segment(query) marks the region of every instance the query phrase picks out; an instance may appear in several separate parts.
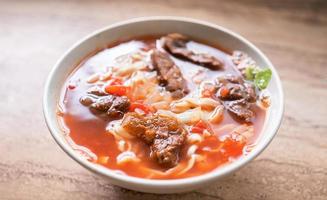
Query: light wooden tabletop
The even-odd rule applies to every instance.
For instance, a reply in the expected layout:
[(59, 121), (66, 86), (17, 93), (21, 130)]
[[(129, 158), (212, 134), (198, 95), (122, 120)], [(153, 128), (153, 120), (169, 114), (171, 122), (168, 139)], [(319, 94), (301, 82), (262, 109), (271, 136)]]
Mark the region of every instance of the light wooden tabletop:
[[(299, 199), (327, 199), (327, 44), (327, 0), (280, 0), (263, 2), (258, 0), (236, 1), (177, 1), (173, 0), (163, 1), (75, 1), (4, 1), (0, 2), (0, 142), (0, 199), (155, 199)], [(77, 164), (62, 151), (50, 136), (43, 119), (42, 110), (42, 98), (45, 79), (54, 63), (66, 49), (82, 37), (97, 29), (112, 23), (130, 18), (151, 15), (176, 15), (196, 18), (209, 21), (226, 27), (243, 35), (263, 50), (276, 66), (283, 82), (285, 94), (285, 115), (280, 131), (269, 147), (261, 155), (248, 165), (234, 174), (208, 187), (189, 193), (173, 195), (156, 195), (139, 193), (119, 188), (92, 174)]]

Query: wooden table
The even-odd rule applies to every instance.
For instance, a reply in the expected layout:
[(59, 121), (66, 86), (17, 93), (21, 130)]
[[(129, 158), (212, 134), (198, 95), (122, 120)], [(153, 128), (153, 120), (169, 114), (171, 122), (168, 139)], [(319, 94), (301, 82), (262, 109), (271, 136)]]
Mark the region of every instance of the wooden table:
[[(0, 122), (0, 199), (174, 199), (317, 199), (327, 199), (327, 44), (327, 1), (305, 0), (282, 0), (262, 2), (258, 0), (240, 1), (177, 1), (173, 0), (165, 1), (72, 1), (0, 1), (0, 8)], [(62, 151), (50, 136), (43, 119), (41, 103), (45, 79), (54, 63), (65, 50), (82, 37), (97, 29), (112, 23), (130, 18), (151, 15), (177, 15), (203, 19), (224, 26), (241, 34), (253, 42), (267, 54), (275, 65), (282, 79), (285, 92), (285, 113), (283, 122), (278, 134), (267, 150), (254, 161), (234, 174), (211, 186), (189, 193), (173, 195), (157, 195), (140, 193), (119, 188), (95, 176), (77, 164)]]

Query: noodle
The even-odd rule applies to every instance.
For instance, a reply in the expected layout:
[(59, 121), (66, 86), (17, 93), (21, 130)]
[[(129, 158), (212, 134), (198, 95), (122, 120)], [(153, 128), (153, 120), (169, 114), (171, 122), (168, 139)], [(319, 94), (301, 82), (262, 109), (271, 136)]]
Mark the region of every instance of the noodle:
[(187, 111), (176, 115), (179, 120), (183, 123), (190, 125), (194, 124), (199, 121), (201, 120), (202, 115), (201, 108), (197, 107), (197, 108), (189, 110), (187, 110)]
[(118, 144), (117, 146), (120, 151), (125, 151), (125, 147), (126, 143), (124, 140), (120, 140), (119, 139)]
[(208, 137), (212, 135), (212, 133), (210, 133), (206, 128), (203, 132), (203, 134), (204, 138)]
[(214, 100), (211, 98), (200, 98), (199, 103), (199, 107), (200, 105), (201, 109), (207, 110), (211, 110), (215, 109), (219, 104), (220, 106), (220, 103), (218, 101)]
[(175, 117), (176, 117), (176, 114), (168, 110), (158, 110), (157, 113), (158, 114), (162, 116)]
[(167, 170), (168, 171), (163, 172), (159, 170), (152, 169), (147, 167), (140, 166), (140, 168), (144, 171), (150, 175), (147, 177), (160, 176), (166, 176), (174, 173), (181, 167), (181, 163), (178, 164), (178, 165), (174, 167)]
[(120, 153), (116, 158), (117, 164), (120, 165), (127, 162), (139, 162), (140, 160), (140, 159), (136, 157), (135, 153), (131, 151), (127, 151)]
[(100, 76), (98, 73), (94, 73), (96, 74), (92, 74), (92, 75), (88, 77), (86, 81), (88, 82), (86, 83), (91, 83), (89, 84), (97, 82), (99, 80)]
[(208, 110), (210, 111), (216, 108), (216, 107), (221, 104), (218, 101), (214, 100), (211, 98), (199, 98), (201, 99), (195, 98), (186, 97), (182, 99), (174, 102), (171, 105), (171, 111), (175, 112), (176, 113), (181, 113), (197, 107), (199, 107), (204, 110)]
[(197, 100), (190, 98), (184, 98), (178, 101), (173, 102), (171, 105), (171, 111), (175, 113), (181, 113), (189, 110), (194, 108), (198, 106), (198, 102), (195, 101)]
[(187, 155), (191, 157), (193, 155), (194, 155), (198, 147), (196, 146), (198, 145), (194, 145), (190, 146), (187, 152)]
[(146, 68), (147, 64), (143, 61), (139, 61), (133, 62), (132, 55), (134, 54), (126, 54), (121, 56), (120, 56), (115, 59), (117, 66), (120, 66), (118, 67), (114, 67), (114, 69), (117, 75), (122, 76), (131, 76), (132, 74), (133, 73), (139, 70)]
[(145, 115), (146, 114), (142, 109), (136, 108), (135, 107), (134, 112), (135, 112), (139, 114), (140, 115)]
[(185, 174), (188, 171), (193, 168), (194, 165), (198, 158), (200, 158), (200, 156), (195, 154), (191, 156), (191, 157), (187, 162), (187, 163), (185, 167), (183, 163), (180, 163), (176, 166), (164, 172), (157, 170), (145, 167), (140, 167), (148, 174), (147, 178), (153, 178), (154, 176), (159, 177), (163, 177), (174, 174), (179, 175)]
[(133, 136), (126, 131), (123, 127), (119, 126), (117, 126), (115, 130), (115, 134), (116, 133), (120, 136), (124, 138), (131, 139), (135, 137)]
[(161, 109), (165, 110), (169, 109), (169, 103), (168, 103), (165, 101), (158, 101), (160, 102), (153, 103), (152, 106), (158, 110)]
[(219, 106), (217, 106), (214, 110), (209, 117), (209, 119), (208, 120), (213, 123), (216, 124), (220, 122), (223, 118), (224, 107), (221, 105)]
[(203, 139), (201, 135), (193, 133), (194, 134), (190, 134), (187, 138), (188, 143), (192, 144), (195, 143), (199, 143), (203, 141)]
[(196, 161), (197, 155), (195, 154), (193, 154), (189, 160), (187, 165), (184, 169), (177, 173), (179, 175), (183, 174), (190, 170), (192, 168), (193, 168), (194, 165)]

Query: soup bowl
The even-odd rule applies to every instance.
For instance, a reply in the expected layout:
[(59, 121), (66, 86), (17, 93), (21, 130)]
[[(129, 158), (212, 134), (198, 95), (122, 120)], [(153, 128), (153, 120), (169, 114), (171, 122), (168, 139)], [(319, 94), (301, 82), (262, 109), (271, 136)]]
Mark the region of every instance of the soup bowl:
[[(70, 157), (87, 169), (107, 179), (113, 184), (125, 188), (138, 191), (154, 193), (173, 193), (189, 191), (210, 184), (239, 169), (248, 163), (261, 153), (270, 143), (277, 132), (282, 119), (283, 109), (283, 92), (281, 82), (276, 70), (269, 60), (257, 47), (241, 36), (225, 28), (206, 22), (192, 19), (175, 17), (148, 17), (129, 20), (109, 26), (95, 32), (84, 38), (71, 47), (58, 61), (52, 69), (46, 83), (43, 101), (43, 108), (45, 120), (50, 132), (57, 143)], [(92, 52), (98, 49), (106, 48), (110, 43), (130, 38), (147, 35), (160, 35), (165, 34), (175, 32), (190, 35), (196, 39), (213, 43), (218, 44), (226, 49), (233, 50), (240, 50), (245, 52), (255, 60), (259, 66), (264, 66), (270, 68), (272, 72), (272, 77), (268, 89), (271, 94), (271, 105), (267, 114), (263, 128), (255, 147), (249, 154), (203, 175), (188, 178), (169, 180), (156, 180), (133, 177), (116, 173), (99, 165), (89, 162), (74, 151), (61, 130), (57, 120), (56, 113), (62, 87), (65, 81), (80, 61)]]

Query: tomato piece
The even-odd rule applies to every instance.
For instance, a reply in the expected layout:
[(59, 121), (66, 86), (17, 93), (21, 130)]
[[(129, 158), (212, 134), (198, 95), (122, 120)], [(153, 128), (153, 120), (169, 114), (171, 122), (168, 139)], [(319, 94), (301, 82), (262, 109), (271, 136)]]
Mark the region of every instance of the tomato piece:
[(204, 130), (206, 130), (208, 127), (208, 125), (204, 122), (201, 120), (198, 122), (192, 127), (191, 132), (198, 133), (202, 134)]
[(197, 123), (195, 126), (201, 128), (206, 129), (207, 128), (207, 124), (201, 120), (198, 122)]
[(226, 153), (230, 156), (236, 157), (242, 155), (243, 151), (243, 149), (246, 143), (243, 141), (239, 141), (234, 139), (230, 137), (227, 137), (223, 142), (223, 147), (226, 151)]
[(131, 87), (120, 85), (108, 85), (106, 86), (105, 87), (105, 91), (110, 94), (119, 96), (123, 96), (127, 94), (129, 92), (130, 88)]
[(202, 134), (205, 129), (200, 128), (195, 126), (193, 126), (191, 130), (191, 132), (195, 133), (199, 133)]
[(131, 111), (135, 111), (135, 109), (139, 109), (143, 111), (146, 114), (153, 112), (154, 112), (154, 109), (151, 107), (147, 105), (140, 102), (134, 102), (132, 103), (131, 104), (129, 110)]
[(226, 97), (229, 95), (229, 89), (227, 87), (223, 87), (221, 88), (220, 88), (219, 92), (221, 97), (225, 98)]

